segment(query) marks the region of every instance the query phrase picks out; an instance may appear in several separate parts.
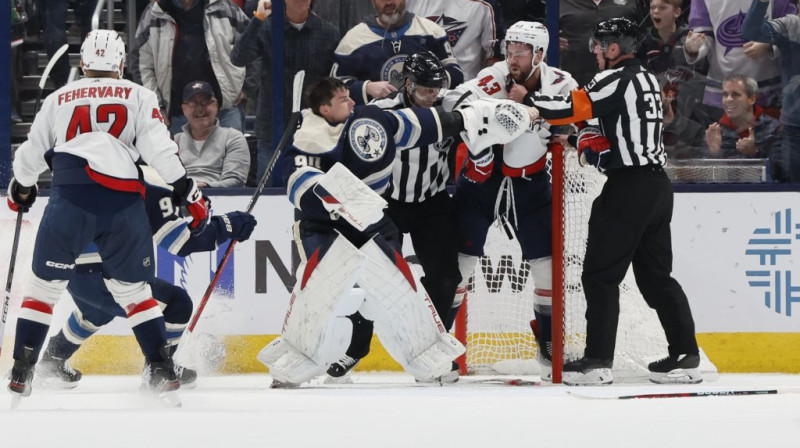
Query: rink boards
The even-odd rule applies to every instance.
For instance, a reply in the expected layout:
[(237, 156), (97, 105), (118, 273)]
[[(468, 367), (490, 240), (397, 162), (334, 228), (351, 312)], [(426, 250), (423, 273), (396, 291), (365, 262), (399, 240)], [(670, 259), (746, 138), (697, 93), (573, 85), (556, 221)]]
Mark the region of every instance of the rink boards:
[[(700, 345), (721, 372), (800, 372), (800, 287), (800, 257), (800, 192), (676, 192), (673, 225), (674, 276), (682, 283), (692, 306)], [(280, 331), (294, 279), (293, 273), (298, 261), (291, 240), (292, 207), (283, 195), (263, 195), (253, 211), (259, 222), (250, 241), (237, 245), (230, 263), (196, 330), (215, 336), (208, 341), (224, 346), (226, 354), (219, 367), (223, 372), (244, 372), (263, 371), (263, 366), (255, 360), (255, 354)], [(141, 369), (141, 358), (125, 321), (117, 319), (86, 345), (76, 356), (74, 364), (86, 372), (103, 373), (131, 373)], [(185, 287), (196, 302), (200, 300), (224, 251), (224, 245), (217, 252), (197, 254), (181, 259), (159, 249), (156, 254), (156, 264), (159, 277)], [(14, 318), (21, 299), (21, 287), (30, 272), (33, 239), (46, 202), (42, 197), (26, 217), (12, 292), (11, 315), (7, 326), (4, 347), (9, 348), (13, 338)], [(13, 231), (13, 215), (4, 206), (0, 216), (2, 231), (0, 272), (5, 280)], [(393, 370), (399, 368), (375, 339), (371, 354), (359, 366), (361, 370)], [(214, 210), (218, 213), (244, 209), (250, 198), (246, 189), (239, 195), (218, 195), (210, 191)], [(71, 310), (71, 299), (66, 295), (55, 311), (52, 331), (58, 330)], [(413, 261), (413, 250), (407, 240), (405, 255)], [(4, 362), (10, 350), (3, 350)]]

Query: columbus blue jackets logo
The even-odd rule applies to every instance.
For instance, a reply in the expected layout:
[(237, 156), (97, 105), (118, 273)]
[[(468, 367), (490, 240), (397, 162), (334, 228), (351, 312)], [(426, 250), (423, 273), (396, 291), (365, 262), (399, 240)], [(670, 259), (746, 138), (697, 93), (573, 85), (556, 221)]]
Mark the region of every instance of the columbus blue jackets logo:
[(403, 65), (407, 55), (405, 54), (396, 54), (385, 61), (381, 69), (381, 80), (390, 82), (394, 87), (399, 88), (403, 85), (404, 78), (403, 75)]
[(386, 151), (387, 145), (387, 138), (385, 130), (376, 121), (366, 118), (362, 118), (354, 121), (349, 131), (350, 140), (350, 144), (355, 153), (363, 160), (369, 162), (380, 160)]

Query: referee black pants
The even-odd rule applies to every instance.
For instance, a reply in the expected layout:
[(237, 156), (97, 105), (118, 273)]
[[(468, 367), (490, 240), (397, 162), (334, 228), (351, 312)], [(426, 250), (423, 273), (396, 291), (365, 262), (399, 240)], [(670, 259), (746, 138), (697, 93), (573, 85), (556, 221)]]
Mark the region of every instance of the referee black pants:
[(671, 275), (673, 261), (670, 225), (673, 209), (673, 191), (670, 181), (660, 166), (646, 166), (616, 170), (610, 173), (601, 193), (594, 201), (590, 215), (588, 241), (582, 276), (587, 305), (587, 339), (585, 357), (613, 360), (619, 316), (619, 286), (632, 262), (637, 285), (648, 305), (656, 311), (666, 335), (670, 355), (698, 353), (693, 319), (687, 298), (680, 285)]

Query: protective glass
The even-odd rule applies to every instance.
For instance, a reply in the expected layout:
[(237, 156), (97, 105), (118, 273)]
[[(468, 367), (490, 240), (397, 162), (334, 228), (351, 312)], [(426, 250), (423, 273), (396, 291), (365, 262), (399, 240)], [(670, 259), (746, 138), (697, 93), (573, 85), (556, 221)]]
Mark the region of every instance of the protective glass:
[(589, 52), (593, 54), (595, 53), (595, 48), (599, 46), (602, 52), (604, 52), (608, 49), (609, 42), (605, 41), (598, 40), (593, 37), (590, 37), (589, 42)]
[(437, 87), (428, 87), (420, 86), (414, 83), (411, 83), (410, 88), (410, 92), (415, 100), (423, 102), (433, 102), (438, 98), (441, 88)]
[(532, 52), (529, 48), (528, 50), (522, 50), (516, 51), (506, 50), (506, 59), (509, 60), (513, 58), (524, 58), (529, 56), (533, 53)]

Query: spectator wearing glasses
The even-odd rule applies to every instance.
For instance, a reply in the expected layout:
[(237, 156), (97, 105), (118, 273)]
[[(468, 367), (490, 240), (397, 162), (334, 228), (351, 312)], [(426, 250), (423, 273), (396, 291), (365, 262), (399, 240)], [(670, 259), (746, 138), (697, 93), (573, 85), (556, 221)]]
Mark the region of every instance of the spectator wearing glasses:
[(195, 180), (200, 187), (243, 187), (249, 171), (250, 157), (247, 143), (242, 133), (236, 129), (221, 127), (218, 119), (219, 103), (210, 84), (203, 81), (193, 81), (186, 85), (183, 92), (182, 112), (188, 122), (174, 138), (179, 147), (179, 155), (187, 171), (187, 175)]

